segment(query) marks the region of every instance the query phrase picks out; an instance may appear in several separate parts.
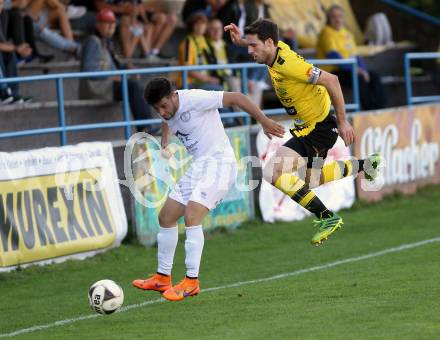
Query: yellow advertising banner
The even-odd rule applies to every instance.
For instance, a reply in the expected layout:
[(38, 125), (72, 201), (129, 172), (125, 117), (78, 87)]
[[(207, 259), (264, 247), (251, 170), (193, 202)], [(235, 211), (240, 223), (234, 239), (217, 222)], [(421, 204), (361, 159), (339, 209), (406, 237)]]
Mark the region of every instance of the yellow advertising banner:
[[(109, 204), (104, 188), (99, 188), (96, 179), (101, 177), (101, 169), (97, 168), (68, 173), (32, 177), (1, 182), (0, 205), (0, 266), (5, 267), (17, 264), (22, 264), (97, 249), (108, 247), (114, 242), (116, 235), (114, 223), (109, 210)], [(63, 186), (58, 185), (57, 177), (66, 175), (76, 180), (70, 183), (63, 181)]]
[(61, 262), (68, 258), (83, 259), (107, 248), (119, 245), (127, 232), (127, 223), (118, 181), (111, 143), (96, 142), (74, 145), (10, 153), (0, 153), (0, 272), (35, 263)]
[(375, 152), (379, 152), (385, 159), (382, 181), (379, 186), (369, 186), (362, 176), (358, 177), (357, 181), (358, 197), (369, 201), (381, 199), (384, 195), (397, 191), (407, 194), (414, 193), (419, 186), (431, 183), (440, 183), (440, 164), (439, 160), (440, 136), (440, 104), (397, 108), (376, 113), (372, 112), (353, 116), (353, 125), (356, 137), (355, 150), (355, 157), (362, 159)]

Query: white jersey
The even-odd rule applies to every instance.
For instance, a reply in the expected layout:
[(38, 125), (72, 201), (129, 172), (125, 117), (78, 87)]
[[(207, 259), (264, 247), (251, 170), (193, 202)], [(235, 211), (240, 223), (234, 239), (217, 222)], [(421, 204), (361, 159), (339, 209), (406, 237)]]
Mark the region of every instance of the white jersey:
[(175, 115), (170, 119), (165, 121), (173, 132), (179, 139), (185, 147), (190, 155), (195, 159), (204, 156), (212, 156), (216, 154), (222, 154), (226, 156), (233, 156), (234, 154), (220, 117), (218, 109), (223, 107), (223, 91), (209, 91), (194, 89), (190, 90), (178, 90), (179, 102), (179, 106)]

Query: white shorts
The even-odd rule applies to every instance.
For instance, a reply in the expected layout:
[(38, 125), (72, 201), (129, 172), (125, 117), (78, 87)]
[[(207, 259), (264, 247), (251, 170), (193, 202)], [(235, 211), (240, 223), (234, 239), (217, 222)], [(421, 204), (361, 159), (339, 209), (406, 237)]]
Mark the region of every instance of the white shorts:
[(224, 157), (220, 158), (214, 158), (195, 160), (179, 181), (174, 186), (169, 195), (170, 198), (186, 206), (190, 200), (201, 204), (211, 210), (215, 208), (224, 198), (229, 190), (234, 185), (237, 175), (237, 164), (235, 160), (230, 157)]

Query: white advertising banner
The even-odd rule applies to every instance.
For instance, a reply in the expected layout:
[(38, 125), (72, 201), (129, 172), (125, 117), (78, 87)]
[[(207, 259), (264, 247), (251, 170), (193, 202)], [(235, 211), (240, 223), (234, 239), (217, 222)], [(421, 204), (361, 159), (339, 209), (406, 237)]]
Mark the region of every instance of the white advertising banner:
[(356, 156), (362, 158), (374, 152), (380, 153), (384, 157), (383, 186), (378, 190), (363, 190), (363, 176), (357, 178), (358, 198), (369, 201), (376, 201), (396, 191), (405, 194), (414, 194), (418, 188), (430, 184), (440, 184), (440, 104), (427, 104), (408, 107), (389, 108), (376, 112), (368, 112), (353, 116), (353, 125), (357, 139), (354, 150)]
[(110, 247), (118, 246), (127, 233), (127, 221), (120, 191), (111, 143), (84, 143), (73, 146), (56, 147), (12, 153), (0, 153), (0, 272), (35, 263), (59, 262), (69, 258), (85, 258)]
[[(259, 197), (260, 208), (264, 221), (272, 223), (276, 221), (291, 221), (300, 220), (310, 215), (310, 213), (283, 193), (266, 181), (262, 180)], [(355, 200), (355, 187), (353, 177), (350, 177), (323, 185), (313, 190), (322, 201), (330, 210), (335, 211), (352, 206)], [(291, 138), (290, 134), (286, 133), (283, 140), (276, 138), (270, 141), (261, 129), (257, 136), (256, 142), (258, 155), (264, 168), (266, 163), (276, 151), (276, 150)], [(349, 159), (351, 155), (350, 149), (345, 146), (341, 138), (338, 139), (335, 145), (329, 152), (326, 162), (330, 162), (334, 160), (342, 160)], [(288, 132), (292, 121), (282, 122)]]

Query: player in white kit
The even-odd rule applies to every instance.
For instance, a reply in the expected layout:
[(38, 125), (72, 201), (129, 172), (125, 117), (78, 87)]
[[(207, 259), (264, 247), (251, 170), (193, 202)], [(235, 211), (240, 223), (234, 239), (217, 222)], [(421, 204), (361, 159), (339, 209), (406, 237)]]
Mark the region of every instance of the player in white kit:
[[(224, 129), (218, 110), (219, 108), (237, 106), (249, 114), (262, 125), (267, 136), (283, 137), (285, 128), (269, 118), (243, 94), (231, 92), (195, 90), (176, 90), (167, 78), (155, 78), (148, 83), (145, 89), (145, 100), (159, 113), (163, 120), (162, 127), (163, 134), (161, 144), (165, 150), (168, 145), (171, 132), (179, 138), (193, 159), (189, 169), (173, 188), (159, 214), (160, 229), (157, 236), (158, 248), (158, 266), (157, 273), (148, 279), (138, 279), (133, 281), (134, 286), (141, 289), (160, 291), (167, 300), (177, 301), (189, 296), (197, 295), (200, 291), (198, 276), (204, 241), (204, 237), (201, 223), (204, 217), (221, 202), (235, 181), (237, 173), (237, 165), (234, 153)], [(186, 236), (185, 247), (185, 264), (187, 269), (185, 278), (176, 285), (172, 287), (171, 276), (174, 255), (178, 240), (177, 220), (184, 215)]]

